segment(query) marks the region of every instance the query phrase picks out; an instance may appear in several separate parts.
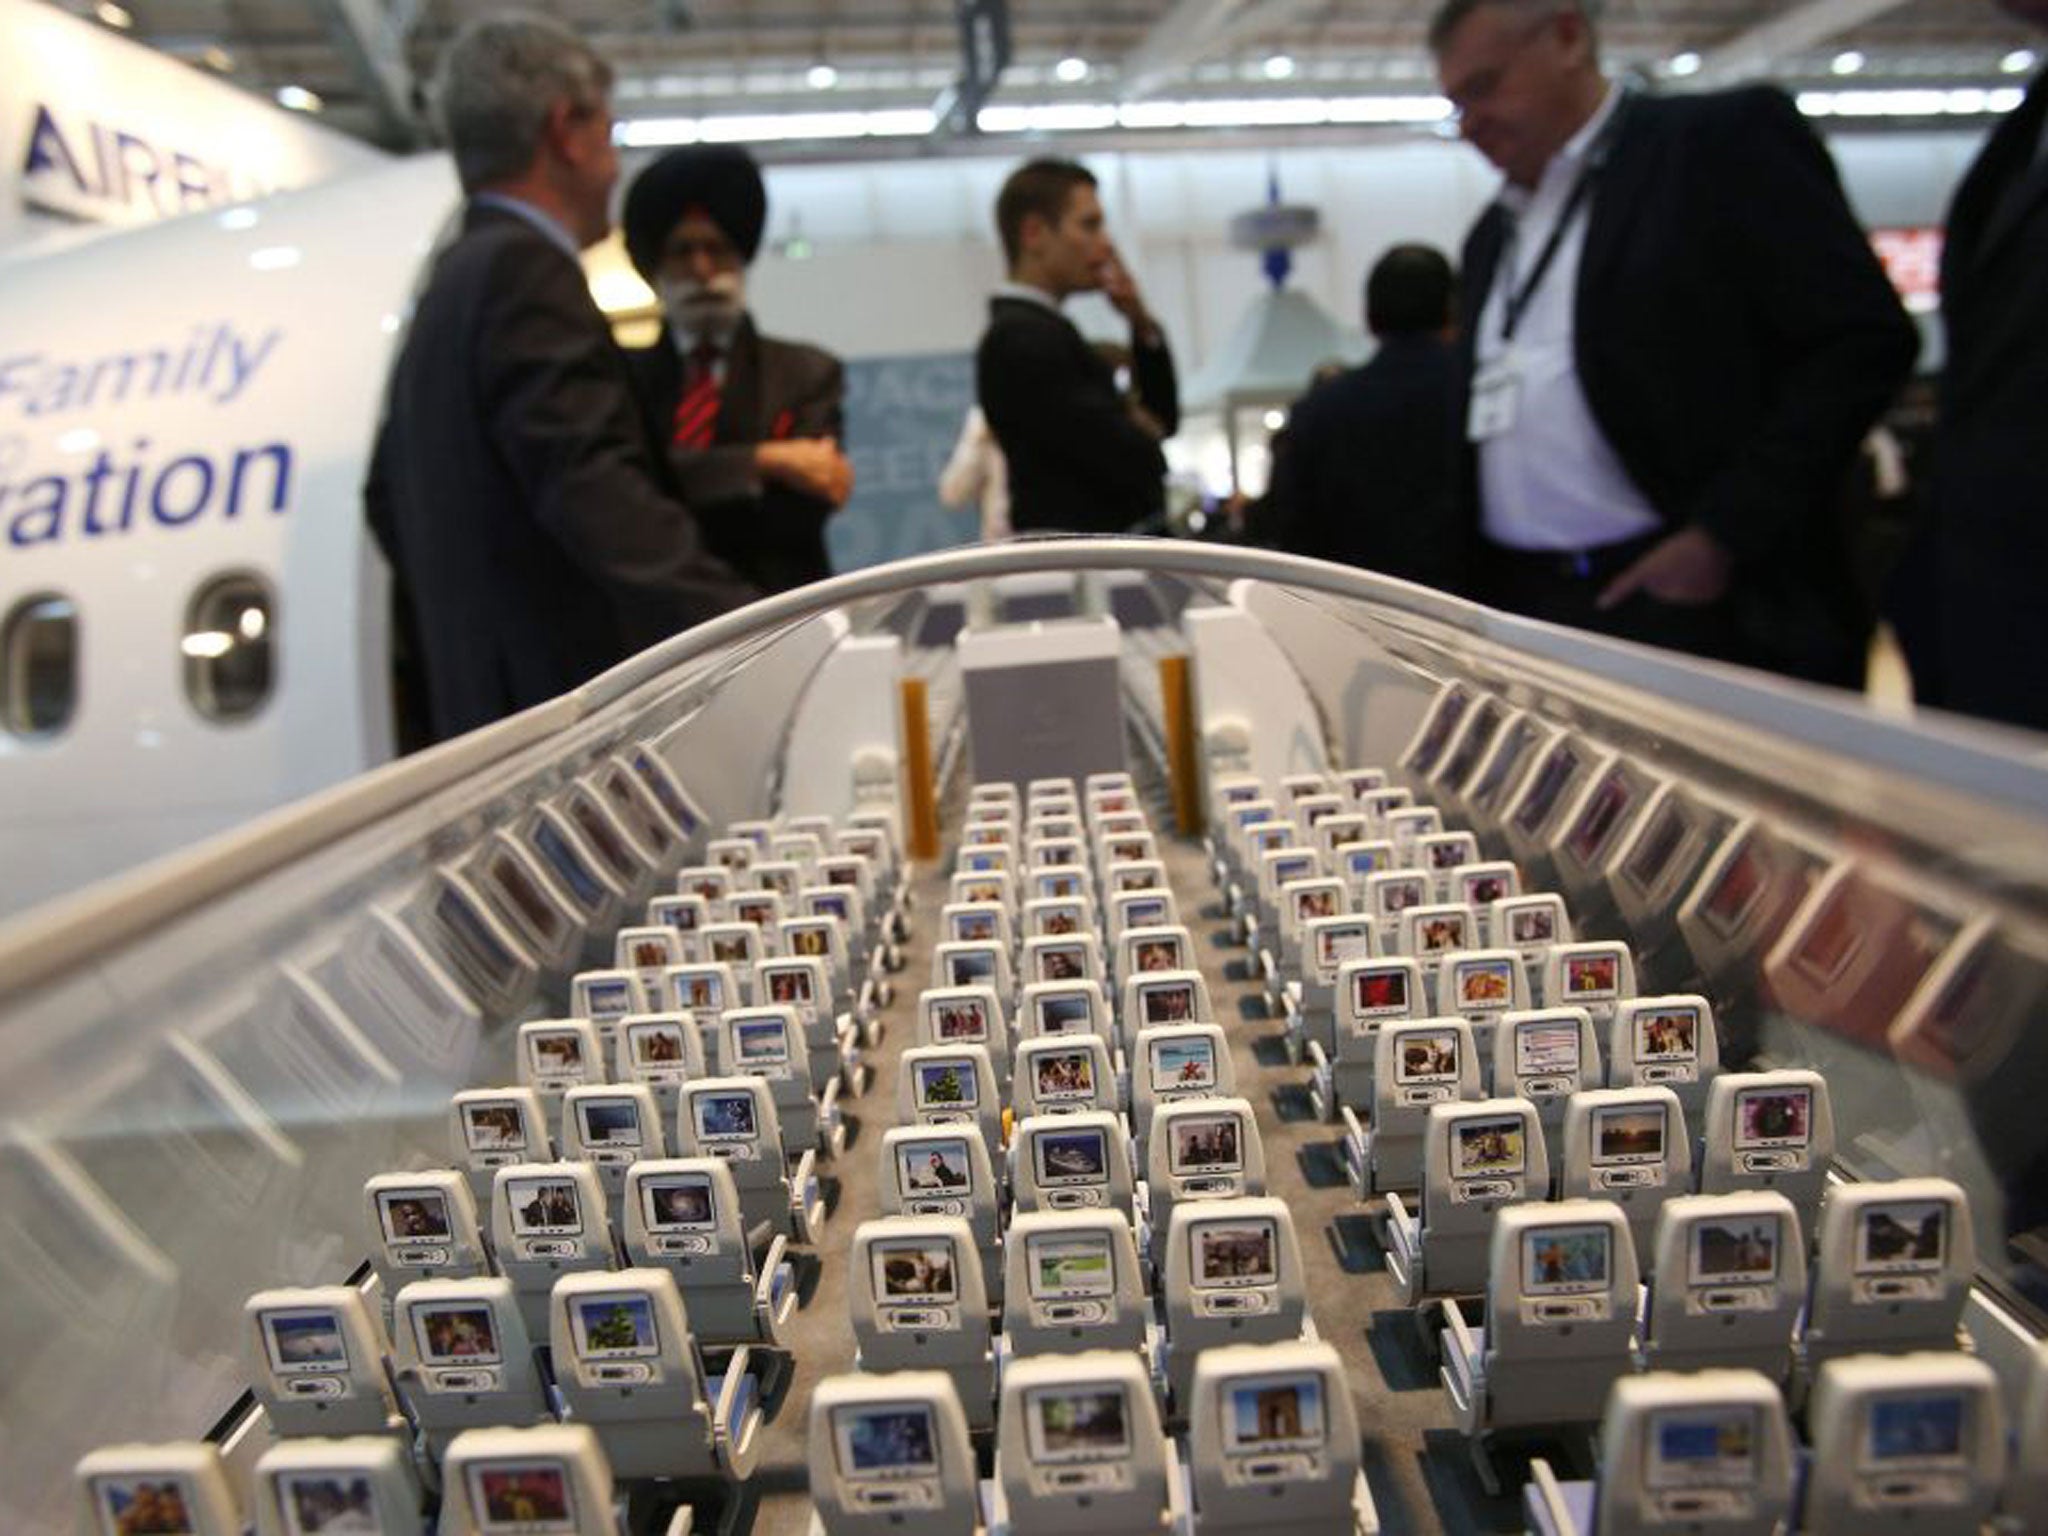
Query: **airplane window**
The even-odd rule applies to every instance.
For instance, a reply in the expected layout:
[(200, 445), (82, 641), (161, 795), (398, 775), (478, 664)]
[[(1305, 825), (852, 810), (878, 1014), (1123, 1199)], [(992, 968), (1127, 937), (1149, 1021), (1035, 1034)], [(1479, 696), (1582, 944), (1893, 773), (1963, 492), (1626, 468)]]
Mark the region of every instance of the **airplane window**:
[(186, 691), (194, 707), (206, 718), (226, 722), (244, 720), (260, 712), (273, 693), (275, 605), (268, 584), (256, 575), (238, 573), (218, 577), (203, 585), (192, 602), (181, 646)]
[(78, 688), (78, 614), (71, 599), (54, 593), (39, 593), (20, 600), (8, 614), (0, 632), (0, 711), (8, 730), (19, 737), (51, 736), (67, 726), (76, 710)]

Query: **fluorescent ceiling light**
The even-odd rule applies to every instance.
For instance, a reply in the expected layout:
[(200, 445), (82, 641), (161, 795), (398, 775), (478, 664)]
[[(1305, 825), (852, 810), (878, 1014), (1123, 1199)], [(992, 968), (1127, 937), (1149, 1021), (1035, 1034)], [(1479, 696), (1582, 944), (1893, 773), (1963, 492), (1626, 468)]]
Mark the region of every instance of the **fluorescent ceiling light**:
[(1041, 106), (1002, 106), (983, 108), (976, 117), (977, 127), (987, 133), (1102, 131), (1117, 126), (1119, 113), (1113, 105), (1093, 103), (1055, 103)]
[(1068, 56), (1060, 60), (1055, 67), (1055, 76), (1061, 83), (1074, 84), (1087, 80), (1090, 70), (1086, 60), (1077, 56)]
[(829, 90), (837, 84), (839, 79), (838, 70), (829, 64), (822, 62), (811, 67), (806, 74), (806, 83), (814, 90)]
[(299, 85), (290, 84), (278, 89), (276, 99), (280, 105), (289, 110), (311, 113), (321, 111), (325, 104), (318, 94)]
[(95, 15), (107, 26), (124, 31), (131, 30), (134, 25), (133, 15), (122, 6), (110, 0), (100, 0), (95, 7)]
[(616, 141), (625, 147), (654, 148), (700, 143), (752, 143), (873, 138), (922, 137), (934, 131), (938, 121), (929, 107), (856, 112), (830, 112), (738, 115), (697, 118), (675, 117), (643, 118), (621, 121), (615, 132)]
[[(979, 130), (993, 136), (1078, 133), (1402, 125), (1448, 127), (1453, 121), (1451, 104), (1440, 95), (1418, 93), (1340, 97), (1280, 96), (1142, 101), (1118, 105), (1104, 102), (1059, 102), (1033, 106), (1003, 104), (983, 108), (976, 119)], [(657, 148), (705, 142), (765, 143), (926, 137), (937, 129), (937, 119), (928, 107), (865, 111), (769, 113), (704, 117), (651, 117), (622, 120), (615, 135), (622, 147)], [(1886, 118), (1963, 117), (2010, 113), (2025, 97), (2022, 88), (1854, 89), (1806, 92), (1797, 97), (1800, 110), (1811, 117)]]
[(1262, 67), (1265, 77), (1272, 80), (1285, 80), (1293, 77), (1297, 70), (1296, 60), (1286, 54), (1276, 54), (1266, 59)]
[(1693, 51), (1685, 51), (1673, 57), (1667, 65), (1667, 71), (1671, 76), (1683, 78), (1696, 74), (1701, 69), (1703, 62), (1701, 54)]
[(1884, 118), (1912, 118), (1944, 115), (1967, 116), (2010, 113), (2020, 105), (2026, 93), (2016, 88), (1983, 89), (1943, 89), (1856, 90), (1803, 92), (1796, 98), (1800, 112), (1811, 117)]
[(1427, 124), (1450, 124), (1454, 109), (1445, 97), (1433, 95), (1389, 96), (1333, 99), (1327, 103), (1330, 122), (1334, 124), (1393, 124), (1404, 123)]
[(2032, 49), (2022, 48), (2008, 53), (2001, 61), (2001, 70), (2008, 74), (2023, 74), (2033, 69), (2037, 61), (2037, 55)]
[(1861, 72), (1867, 63), (1866, 56), (1858, 50), (1850, 49), (1837, 54), (1831, 62), (1831, 71), (1838, 76), (1852, 75)]

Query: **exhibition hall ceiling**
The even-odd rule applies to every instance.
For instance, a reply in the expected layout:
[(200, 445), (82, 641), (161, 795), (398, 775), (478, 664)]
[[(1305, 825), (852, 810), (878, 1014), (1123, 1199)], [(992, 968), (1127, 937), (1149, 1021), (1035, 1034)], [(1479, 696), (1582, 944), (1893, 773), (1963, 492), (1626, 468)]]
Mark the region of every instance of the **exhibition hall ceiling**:
[[(1428, 92), (1433, 77), (1422, 37), (1437, 0), (1008, 0), (1013, 60), (991, 102), (1015, 107)], [(537, 6), (590, 36), (620, 68), (617, 106), (622, 119), (929, 109), (961, 73), (961, 6), (995, 6), (998, 0), (565, 0)], [(2028, 32), (1987, 0), (1607, 0), (1601, 15), (1609, 56), (1616, 65), (1689, 83), (1767, 74), (1797, 87), (1956, 88), (2010, 84), (2027, 68)], [(467, 19), (502, 7), (453, 0), (72, 0), (65, 7), (258, 91), (319, 112), (335, 126), (396, 147), (417, 141), (421, 87), (446, 41)]]

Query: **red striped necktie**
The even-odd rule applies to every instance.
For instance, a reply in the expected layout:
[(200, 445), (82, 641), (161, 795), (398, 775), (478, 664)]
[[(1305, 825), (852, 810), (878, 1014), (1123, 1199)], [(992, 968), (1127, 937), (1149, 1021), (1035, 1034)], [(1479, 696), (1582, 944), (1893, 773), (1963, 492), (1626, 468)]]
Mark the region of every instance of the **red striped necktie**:
[(720, 410), (722, 389), (717, 370), (719, 349), (707, 343), (698, 347), (690, 354), (688, 372), (689, 381), (677, 404), (672, 427), (672, 446), (689, 451), (702, 451), (712, 446)]

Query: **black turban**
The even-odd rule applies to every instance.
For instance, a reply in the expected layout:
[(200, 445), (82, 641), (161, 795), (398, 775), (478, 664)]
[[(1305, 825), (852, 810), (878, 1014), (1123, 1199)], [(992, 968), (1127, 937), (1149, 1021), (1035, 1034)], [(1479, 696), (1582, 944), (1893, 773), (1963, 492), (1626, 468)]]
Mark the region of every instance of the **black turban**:
[(652, 282), (665, 242), (677, 224), (693, 209), (701, 209), (740, 252), (743, 262), (751, 264), (759, 249), (766, 222), (766, 193), (758, 165), (745, 149), (735, 145), (699, 145), (669, 151), (646, 167), (633, 181), (623, 207), (624, 238), (629, 257), (642, 275)]

